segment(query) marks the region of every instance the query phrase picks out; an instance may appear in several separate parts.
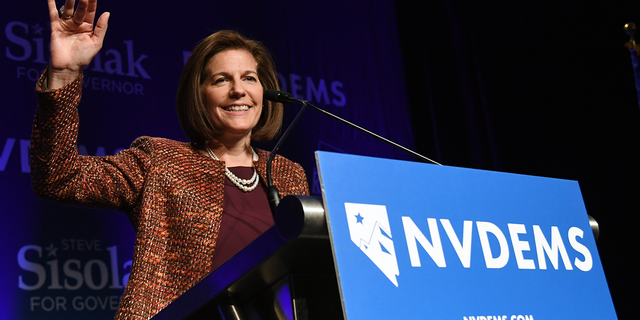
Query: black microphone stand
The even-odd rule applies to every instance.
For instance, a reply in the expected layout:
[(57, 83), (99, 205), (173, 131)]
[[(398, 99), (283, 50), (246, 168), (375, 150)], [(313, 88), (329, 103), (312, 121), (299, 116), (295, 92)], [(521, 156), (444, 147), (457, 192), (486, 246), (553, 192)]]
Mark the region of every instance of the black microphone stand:
[(271, 89), (267, 89), (264, 93), (264, 98), (271, 101), (280, 103), (293, 102), (302, 104), (302, 107), (292, 122), (283, 134), (272, 151), (267, 161), (267, 196), (272, 213), (275, 219), (275, 211), (280, 201), (279, 194), (277, 188), (273, 185), (271, 175), (271, 163), (281, 145), (297, 122), (302, 114), (308, 106), (332, 118), (350, 126), (387, 143), (393, 146), (411, 154), (427, 162), (442, 166), (443, 165), (412, 150), (379, 135), (344, 119), (314, 105), (305, 100), (292, 97), (289, 93), (284, 92)]
[[(266, 192), (272, 214), (275, 220), (275, 211), (280, 201), (279, 192), (277, 188), (273, 183), (271, 174), (272, 162), (283, 141), (284, 141), (297, 123), (301, 117), (302, 114), (306, 109), (309, 104), (303, 101), (302, 102), (302, 107), (280, 138), (271, 152), (268, 158), (267, 163), (267, 188)], [(276, 101), (279, 102), (286, 102), (284, 101)]]
[(314, 105), (309, 103), (305, 100), (295, 99), (295, 100), (300, 100), (295, 102), (307, 104), (314, 109), (330, 117), (348, 125), (352, 127), (368, 134), (391, 145), (411, 154), (427, 162), (442, 166), (443, 165), (439, 163), (410, 149), (403, 146), (366, 129), (346, 120), (331, 113)]
[(364, 128), (357, 125), (331, 113), (312, 104), (305, 100), (291, 97), (288, 93), (280, 91), (270, 90), (266, 90), (269, 91), (269, 96), (275, 96), (279, 102), (293, 102), (301, 104), (304, 106), (309, 106), (318, 111), (332, 118), (350, 126), (387, 143), (402, 150), (411, 154), (427, 162), (442, 166), (443, 165), (433, 160), (414, 151)]

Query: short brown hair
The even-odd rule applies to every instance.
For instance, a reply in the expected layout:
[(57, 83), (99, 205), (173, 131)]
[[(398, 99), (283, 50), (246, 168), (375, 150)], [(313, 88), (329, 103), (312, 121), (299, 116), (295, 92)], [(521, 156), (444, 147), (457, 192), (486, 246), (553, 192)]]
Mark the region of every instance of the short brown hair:
[[(201, 144), (221, 136), (223, 132), (214, 126), (212, 119), (203, 102), (201, 91), (201, 86), (208, 76), (207, 64), (212, 57), (221, 52), (232, 49), (244, 50), (250, 53), (256, 61), (258, 77), (263, 89), (279, 89), (274, 65), (271, 55), (265, 47), (258, 41), (247, 39), (235, 31), (224, 30), (214, 33), (201, 41), (196, 47), (186, 63), (181, 75), (177, 93), (177, 111), (180, 123), (188, 139), (197, 144)], [(251, 139), (261, 141), (268, 140), (274, 137), (279, 131), (282, 123), (283, 109), (281, 104), (264, 100), (263, 109), (257, 124), (252, 131)]]

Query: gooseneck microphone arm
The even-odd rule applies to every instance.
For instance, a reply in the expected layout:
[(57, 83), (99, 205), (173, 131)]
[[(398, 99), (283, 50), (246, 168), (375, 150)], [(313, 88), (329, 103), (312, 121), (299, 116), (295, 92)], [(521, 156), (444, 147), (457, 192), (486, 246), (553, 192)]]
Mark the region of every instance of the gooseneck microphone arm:
[(403, 146), (366, 129), (346, 120), (335, 115), (325, 110), (311, 104), (308, 105), (318, 111), (330, 117), (348, 125), (363, 132), (387, 143), (402, 150), (411, 154), (427, 162), (442, 166), (443, 165), (439, 163), (410, 149)]
[[(272, 214), (275, 219), (275, 211), (280, 201), (279, 191), (278, 190), (273, 183), (271, 171), (272, 171), (272, 162), (280, 147), (283, 142), (287, 137), (299, 120), (309, 104), (303, 101), (302, 103), (302, 107), (297, 114), (280, 138), (271, 152), (268, 158), (267, 163), (266, 177), (267, 181), (267, 197)], [(269, 101), (282, 103), (289, 102), (280, 91), (269, 89), (264, 91), (264, 98)]]
[(278, 190), (273, 184), (271, 176), (271, 165), (272, 161), (280, 147), (281, 143), (284, 141), (307, 107), (311, 107), (316, 110), (332, 118), (350, 126), (415, 156), (426, 162), (442, 166), (443, 165), (414, 151), (388, 139), (335, 115), (312, 104), (305, 100), (292, 97), (289, 93), (272, 89), (268, 89), (264, 91), (264, 99), (274, 102), (284, 103), (291, 102), (302, 104), (302, 107), (292, 122), (283, 134), (270, 154), (267, 161), (267, 196), (272, 214), (275, 215), (275, 210), (280, 201)]
[(427, 162), (442, 166), (443, 165), (435, 161), (412, 150), (379, 135), (355, 124), (335, 115), (312, 104), (305, 100), (292, 97), (289, 93), (284, 92), (271, 89), (265, 90), (265, 97), (268, 96), (278, 100), (278, 102), (293, 102), (309, 106), (318, 111), (332, 118), (348, 125), (363, 132), (387, 143), (391, 145), (415, 156), (426, 162)]

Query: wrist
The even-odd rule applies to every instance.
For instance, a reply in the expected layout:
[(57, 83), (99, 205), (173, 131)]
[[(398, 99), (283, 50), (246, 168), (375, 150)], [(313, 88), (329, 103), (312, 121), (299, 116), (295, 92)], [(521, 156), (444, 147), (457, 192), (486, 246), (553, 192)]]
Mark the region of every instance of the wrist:
[(63, 87), (77, 79), (81, 75), (82, 71), (81, 69), (76, 70), (66, 69), (59, 69), (53, 68), (49, 66), (47, 73), (45, 85), (48, 90), (55, 90)]

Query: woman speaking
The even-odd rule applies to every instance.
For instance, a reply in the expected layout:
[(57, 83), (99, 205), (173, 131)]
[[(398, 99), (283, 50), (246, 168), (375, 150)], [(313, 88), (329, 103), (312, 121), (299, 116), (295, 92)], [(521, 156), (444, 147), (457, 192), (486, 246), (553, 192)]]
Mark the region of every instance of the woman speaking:
[[(194, 50), (182, 72), (177, 94), (177, 110), (180, 123), (190, 142), (179, 142), (163, 138), (141, 137), (134, 141), (130, 148), (112, 156), (98, 157), (77, 155), (78, 109), (82, 86), (82, 70), (100, 50), (107, 30), (109, 13), (102, 14), (95, 23), (97, 0), (79, 0), (76, 9), (74, 0), (68, 0), (59, 9), (54, 0), (48, 0), (51, 23), (51, 58), (49, 66), (37, 83), (38, 106), (34, 122), (31, 145), (31, 174), (33, 189), (37, 195), (57, 202), (78, 204), (124, 211), (132, 223), (136, 233), (133, 264), (115, 319), (149, 319), (274, 224), (266, 196), (264, 181), (268, 152), (251, 147), (251, 140), (269, 140), (279, 132), (282, 120), (282, 106), (263, 100), (263, 90), (278, 88), (273, 62), (267, 50), (258, 42), (246, 39), (234, 31), (220, 31), (204, 39)], [(273, 163), (273, 181), (282, 196), (293, 194), (307, 195), (309, 191), (305, 173), (301, 166), (277, 155)]]

